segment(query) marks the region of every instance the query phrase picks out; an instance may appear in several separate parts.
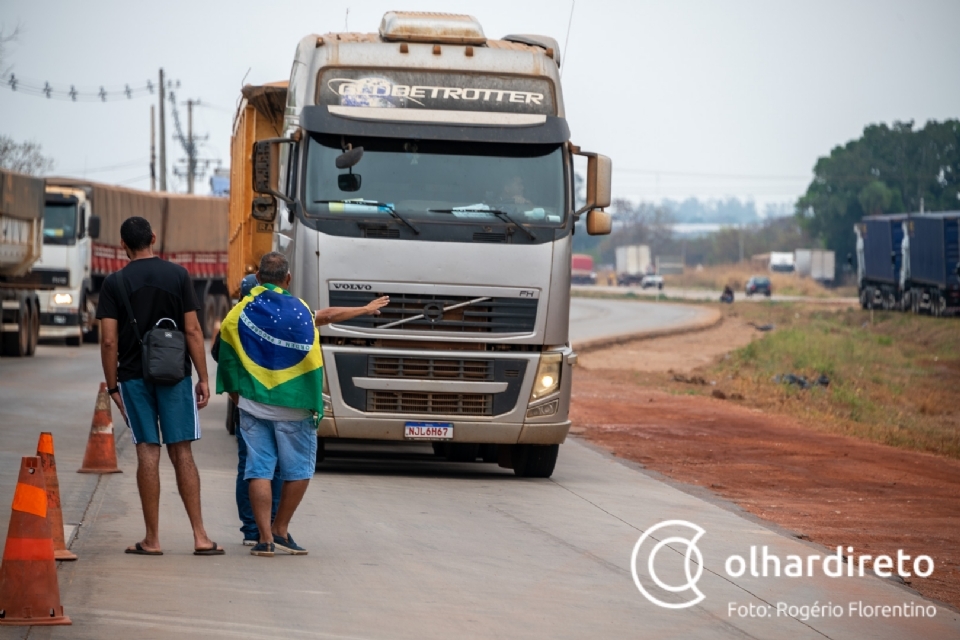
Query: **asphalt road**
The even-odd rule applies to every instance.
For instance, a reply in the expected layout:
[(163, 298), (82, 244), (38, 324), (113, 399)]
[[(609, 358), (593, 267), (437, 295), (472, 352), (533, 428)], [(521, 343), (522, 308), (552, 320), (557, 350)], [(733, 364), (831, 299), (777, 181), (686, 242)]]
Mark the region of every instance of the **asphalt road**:
[[(646, 298), (656, 298), (661, 296), (674, 300), (708, 301), (713, 302), (718, 302), (722, 292), (718, 290), (696, 289), (681, 288), (668, 286), (659, 291), (653, 288), (643, 289), (638, 286), (625, 287), (598, 285), (579, 285), (572, 287), (575, 293), (600, 293), (624, 296), (631, 295)], [(742, 289), (734, 292), (735, 302), (761, 302), (765, 301), (786, 302), (811, 302), (823, 304), (848, 305), (859, 305), (859, 300), (855, 297), (825, 297), (793, 296), (774, 293), (769, 298), (761, 295), (746, 296)]]
[[(239, 638), (243, 639), (382, 638), (954, 638), (960, 636), (960, 616), (884, 579), (864, 578), (797, 578), (729, 577), (723, 564), (732, 553), (748, 557), (750, 545), (764, 546), (780, 557), (826, 552), (739, 514), (736, 509), (697, 490), (674, 486), (572, 439), (562, 446), (556, 473), (550, 480), (522, 480), (492, 464), (439, 462), (431, 456), (429, 446), (332, 447), (290, 529), (311, 555), (255, 558), (241, 546), (234, 501), (235, 441), (223, 430), (224, 400), (218, 397), (201, 413), (205, 437), (194, 446), (202, 477), (204, 514), (210, 535), (228, 549), (225, 557), (193, 557), (192, 541), (168, 461), (162, 465), (161, 529), (164, 557), (136, 557), (121, 552), (143, 535), (129, 432), (118, 426), (122, 474), (94, 477), (78, 474), (100, 374), (97, 349), (42, 346), (35, 359), (0, 360), (0, 505), (11, 499), (20, 456), (32, 454), (40, 430), (54, 431), (67, 522), (83, 522), (72, 548), (81, 558), (58, 569), (62, 600), (73, 627), (34, 627), (28, 638)], [(631, 552), (641, 533), (667, 519), (689, 520), (707, 531), (699, 542), (704, 571), (697, 585), (706, 599), (685, 610), (662, 609), (643, 598), (631, 576)], [(635, 302), (574, 300), (573, 339), (597, 337), (636, 323), (677, 322), (684, 310)], [(850, 615), (850, 602), (871, 606), (910, 603), (933, 607), (934, 618), (887, 618)], [(669, 585), (682, 584), (683, 545), (674, 540), (656, 562), (658, 576)], [(667, 603), (678, 603), (691, 593), (672, 594), (656, 587), (642, 555), (637, 567), (641, 585)], [(777, 602), (794, 607), (828, 604), (841, 607), (842, 616), (805, 616), (802, 609), (776, 614)], [(767, 618), (737, 614), (737, 606), (770, 606)], [(28, 630), (0, 626), (0, 638), (25, 638)], [(0, 509), (0, 532), (6, 531), (8, 512)]]

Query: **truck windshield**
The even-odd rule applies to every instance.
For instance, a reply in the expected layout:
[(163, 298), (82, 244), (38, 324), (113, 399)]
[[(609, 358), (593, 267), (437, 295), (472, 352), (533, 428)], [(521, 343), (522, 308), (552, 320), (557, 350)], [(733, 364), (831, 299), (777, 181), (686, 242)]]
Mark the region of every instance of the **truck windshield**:
[(563, 224), (565, 207), (563, 158), (560, 145), (522, 145), (372, 138), (351, 138), (345, 142), (365, 148), (362, 159), (351, 171), (361, 179), (357, 190), (343, 190), (357, 187), (357, 182), (339, 179), (351, 170), (335, 168), (335, 160), (342, 152), (340, 136), (312, 135), (308, 147), (304, 206), (307, 216), (323, 218), (389, 218), (391, 214), (382, 204), (388, 204), (405, 218), (433, 222), (480, 222), (493, 225), (508, 224), (495, 210), (505, 212), (520, 225), (558, 227)]
[(44, 244), (61, 245), (72, 245), (76, 243), (77, 227), (77, 206), (73, 203), (47, 203), (45, 206), (43, 236)]

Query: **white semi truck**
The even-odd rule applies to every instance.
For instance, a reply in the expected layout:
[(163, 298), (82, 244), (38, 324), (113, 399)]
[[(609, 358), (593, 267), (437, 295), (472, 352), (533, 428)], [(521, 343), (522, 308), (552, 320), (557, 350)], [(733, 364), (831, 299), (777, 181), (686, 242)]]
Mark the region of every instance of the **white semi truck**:
[(47, 178), (46, 197), (42, 255), (33, 270), (56, 272), (60, 275), (55, 287), (40, 292), (40, 339), (64, 339), (68, 345), (79, 346), (82, 341), (98, 342), (98, 326), (95, 315), (100, 288), (105, 277), (125, 264), (128, 260), (120, 244), (119, 227), (126, 217), (137, 215), (149, 220), (157, 236), (156, 253), (165, 259), (178, 262), (190, 272), (201, 308), (199, 315), (206, 335), (210, 335), (214, 322), (224, 316), (229, 306), (225, 282), (228, 211), (226, 199), (143, 191), (71, 178)]
[[(263, 88), (286, 93), (280, 137), (250, 142), (243, 103), (234, 130), (234, 158), (251, 158), (254, 197), (241, 191), (247, 180), (234, 180), (230, 199), (255, 204), (240, 211), (246, 224), (274, 231), (274, 246), (290, 258), (294, 292), (314, 308), (361, 305), (385, 294), (392, 300), (380, 316), (366, 316), (320, 329), (326, 376), (325, 410), (319, 432), (321, 439), (432, 440), (436, 452), (453, 460), (493, 460), (525, 477), (550, 477), (569, 428), (571, 368), (577, 360), (569, 339), (571, 252), (575, 221), (585, 214), (588, 234), (609, 234), (610, 160), (571, 144), (559, 74), (560, 53), (556, 40), (535, 34), (489, 39), (473, 16), (388, 12), (376, 34), (334, 33), (304, 37), (297, 48), (288, 85)], [(574, 157), (587, 158), (587, 205), (577, 210), (574, 203)], [(243, 95), (254, 102), (258, 91), (248, 87)]]

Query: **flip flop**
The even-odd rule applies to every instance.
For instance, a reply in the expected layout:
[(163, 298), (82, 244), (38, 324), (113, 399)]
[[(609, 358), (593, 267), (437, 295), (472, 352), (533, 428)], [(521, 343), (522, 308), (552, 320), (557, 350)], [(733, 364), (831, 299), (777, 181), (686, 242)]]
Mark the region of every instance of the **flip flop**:
[(195, 549), (194, 555), (199, 556), (207, 556), (224, 555), (225, 551), (222, 547), (221, 549), (215, 541), (211, 548), (201, 549)]
[(157, 556), (163, 555), (163, 551), (154, 551), (148, 550), (143, 548), (141, 542), (137, 542), (134, 549), (129, 548), (125, 549), (125, 553), (130, 554), (140, 555)]

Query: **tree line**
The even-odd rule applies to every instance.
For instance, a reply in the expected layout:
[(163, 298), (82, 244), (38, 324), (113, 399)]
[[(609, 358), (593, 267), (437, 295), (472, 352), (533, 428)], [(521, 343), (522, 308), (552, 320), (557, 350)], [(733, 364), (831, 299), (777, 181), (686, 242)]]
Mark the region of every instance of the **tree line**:
[(834, 148), (829, 155), (818, 159), (814, 168), (814, 177), (805, 194), (798, 200), (796, 216), (805, 231), (827, 248), (837, 251), (840, 260), (855, 250), (854, 224), (867, 215), (930, 211), (960, 210), (960, 120), (948, 120), (943, 122), (930, 121), (923, 128), (915, 129), (913, 121), (868, 125), (860, 138)]

